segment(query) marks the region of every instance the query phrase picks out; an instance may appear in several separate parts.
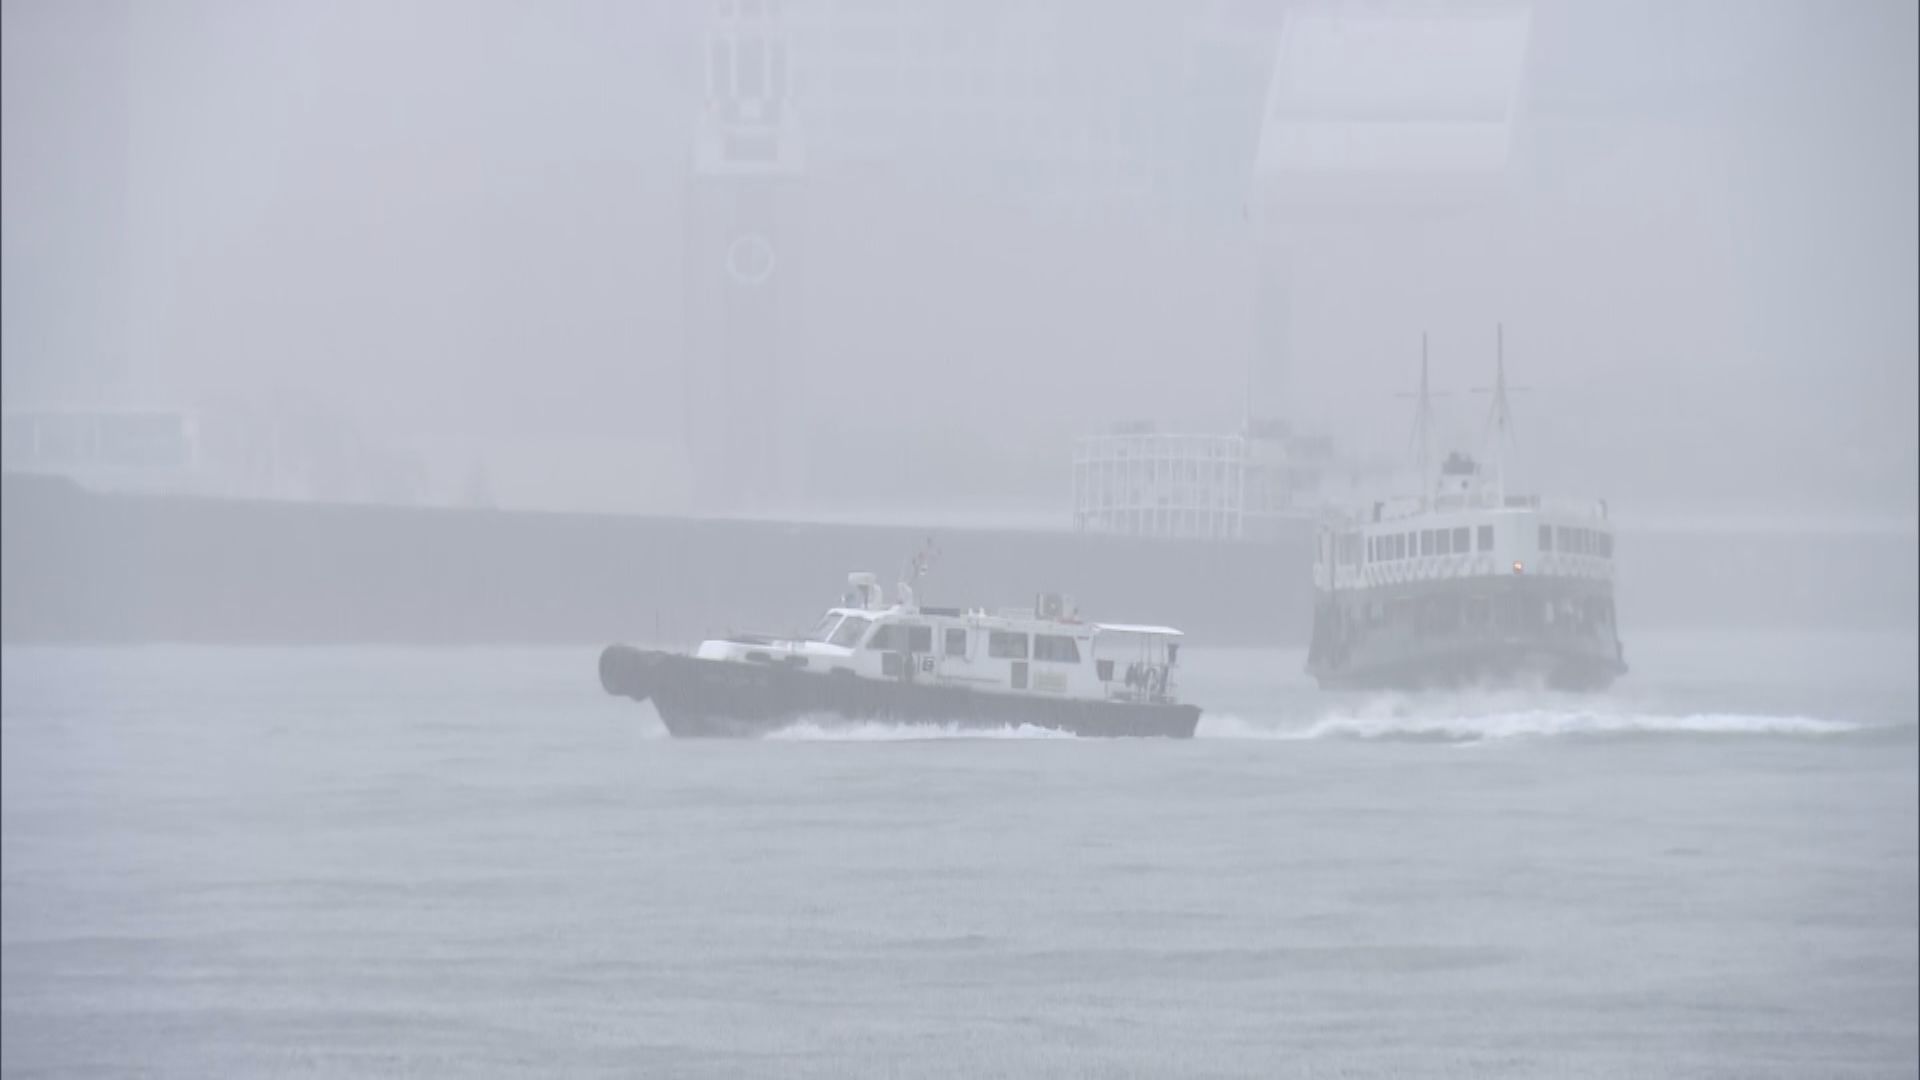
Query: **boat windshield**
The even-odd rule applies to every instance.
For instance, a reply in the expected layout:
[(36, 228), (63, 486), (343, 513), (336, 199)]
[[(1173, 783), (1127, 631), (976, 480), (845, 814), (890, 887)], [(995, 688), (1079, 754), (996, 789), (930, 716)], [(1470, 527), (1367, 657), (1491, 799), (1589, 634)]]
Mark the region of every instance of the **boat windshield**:
[(829, 639), (829, 643), (836, 646), (852, 648), (858, 644), (872, 620), (859, 616), (847, 616), (845, 620)]
[(803, 640), (824, 643), (830, 641), (833, 630), (843, 617), (837, 613), (829, 612), (806, 634)]

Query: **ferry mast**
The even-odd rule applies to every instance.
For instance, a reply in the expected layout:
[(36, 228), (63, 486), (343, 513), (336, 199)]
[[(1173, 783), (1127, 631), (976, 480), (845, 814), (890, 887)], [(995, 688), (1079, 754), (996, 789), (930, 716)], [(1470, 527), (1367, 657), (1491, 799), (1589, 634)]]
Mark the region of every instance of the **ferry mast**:
[(1471, 392), (1492, 395), (1487, 425), (1492, 434), (1496, 495), (1503, 501), (1505, 497), (1505, 472), (1508, 444), (1513, 438), (1508, 392), (1526, 392), (1532, 388), (1525, 386), (1509, 386), (1504, 373), (1504, 324), (1496, 324), (1496, 378), (1493, 387), (1474, 387)]
[(1430, 386), (1429, 373), (1428, 335), (1423, 331), (1421, 341), (1421, 371), (1418, 391), (1412, 394), (1402, 393), (1393, 395), (1399, 399), (1416, 399), (1415, 420), (1410, 440), (1418, 469), (1421, 502), (1423, 506), (1429, 504), (1433, 494), (1433, 476), (1430, 463), (1431, 451), (1432, 398), (1448, 396), (1446, 391), (1433, 391)]

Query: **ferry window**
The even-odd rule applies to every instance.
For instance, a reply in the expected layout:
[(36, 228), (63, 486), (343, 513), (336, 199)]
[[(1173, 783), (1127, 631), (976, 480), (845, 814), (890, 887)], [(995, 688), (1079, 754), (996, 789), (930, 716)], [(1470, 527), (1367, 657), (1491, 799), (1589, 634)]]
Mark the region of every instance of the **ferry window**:
[(1420, 535), (1420, 555), (1425, 556), (1434, 554), (1436, 550), (1434, 530), (1421, 530)]
[(1492, 525), (1480, 525), (1477, 531), (1477, 550), (1484, 552), (1492, 550), (1494, 543), (1494, 531)]
[(1072, 637), (1057, 635), (1036, 635), (1034, 639), (1034, 660), (1062, 663), (1078, 663), (1080, 659), (1076, 643)]
[(1367, 541), (1367, 560), (1369, 564), (1377, 561), (1377, 548), (1376, 544), (1377, 538), (1369, 537)]
[(966, 656), (967, 634), (965, 628), (950, 628), (944, 631), (944, 655), (951, 657), (962, 657)]
[(1538, 531), (1538, 546), (1541, 551), (1552, 551), (1554, 547), (1552, 528), (1546, 525), (1540, 525)]
[(989, 635), (988, 649), (990, 657), (996, 658), (1024, 660), (1028, 658), (1028, 635), (1020, 632), (992, 631)]
[(1562, 526), (1556, 529), (1555, 543), (1562, 552), (1569, 552), (1574, 550), (1570, 533), (1574, 531)]
[(857, 645), (871, 623), (869, 619), (859, 616), (848, 616), (833, 633), (828, 642), (833, 645), (852, 649)]
[(1452, 545), (1454, 553), (1459, 554), (1467, 553), (1471, 550), (1470, 543), (1470, 530), (1465, 525), (1453, 528)]
[(1448, 555), (1451, 547), (1450, 541), (1451, 535), (1449, 530), (1445, 529), (1435, 530), (1434, 543), (1434, 555)]
[(1394, 538), (1394, 558), (1399, 559), (1404, 559), (1407, 555), (1407, 538), (1405, 534), (1396, 534)]
[(906, 651), (917, 654), (926, 654), (932, 652), (932, 627), (924, 625), (910, 625), (904, 627), (907, 639)]
[(1613, 547), (1613, 539), (1611, 534), (1602, 532), (1599, 536), (1599, 553), (1602, 558), (1611, 558)]

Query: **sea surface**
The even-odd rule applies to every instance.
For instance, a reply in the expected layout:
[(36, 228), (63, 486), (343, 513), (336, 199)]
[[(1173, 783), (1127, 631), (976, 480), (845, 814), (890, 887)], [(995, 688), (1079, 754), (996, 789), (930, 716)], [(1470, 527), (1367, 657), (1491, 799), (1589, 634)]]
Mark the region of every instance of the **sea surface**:
[(1914, 635), (1727, 632), (1628, 636), (1632, 674), (1608, 694), (1321, 695), (1302, 677), (1299, 652), (1185, 650), (1183, 692), (1208, 710), (1194, 741), (1096, 741), (1019, 730), (966, 738), (940, 729), (808, 723), (760, 742), (670, 740), (649, 708), (602, 694), (593, 647), (536, 650), (5, 648), (0, 754), (0, 1070), (7, 1076), (743, 1076), (1912, 1077), (1920, 1070), (1916, 644)]

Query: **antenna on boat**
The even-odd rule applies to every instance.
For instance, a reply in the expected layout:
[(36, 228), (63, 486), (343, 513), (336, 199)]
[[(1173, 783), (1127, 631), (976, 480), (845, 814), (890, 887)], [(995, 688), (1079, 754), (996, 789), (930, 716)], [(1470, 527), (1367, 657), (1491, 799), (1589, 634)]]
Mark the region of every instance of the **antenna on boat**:
[(1530, 391), (1530, 386), (1508, 386), (1504, 371), (1504, 325), (1496, 323), (1496, 378), (1493, 387), (1474, 387), (1471, 392), (1491, 394), (1492, 398), (1487, 425), (1493, 432), (1497, 487), (1503, 500), (1505, 493), (1505, 468), (1507, 443), (1513, 439), (1509, 393)]
[(1399, 393), (1393, 396), (1402, 399), (1411, 397), (1417, 400), (1415, 421), (1411, 439), (1417, 458), (1422, 500), (1430, 499), (1432, 492), (1432, 479), (1430, 467), (1431, 398), (1448, 396), (1445, 391), (1431, 391), (1429, 380), (1428, 335), (1422, 331), (1421, 370), (1419, 388), (1416, 394)]
[(940, 553), (931, 536), (927, 537), (922, 546), (911, 558), (900, 585), (901, 603), (908, 607), (914, 607), (914, 589), (920, 579), (930, 571), (934, 558)]

